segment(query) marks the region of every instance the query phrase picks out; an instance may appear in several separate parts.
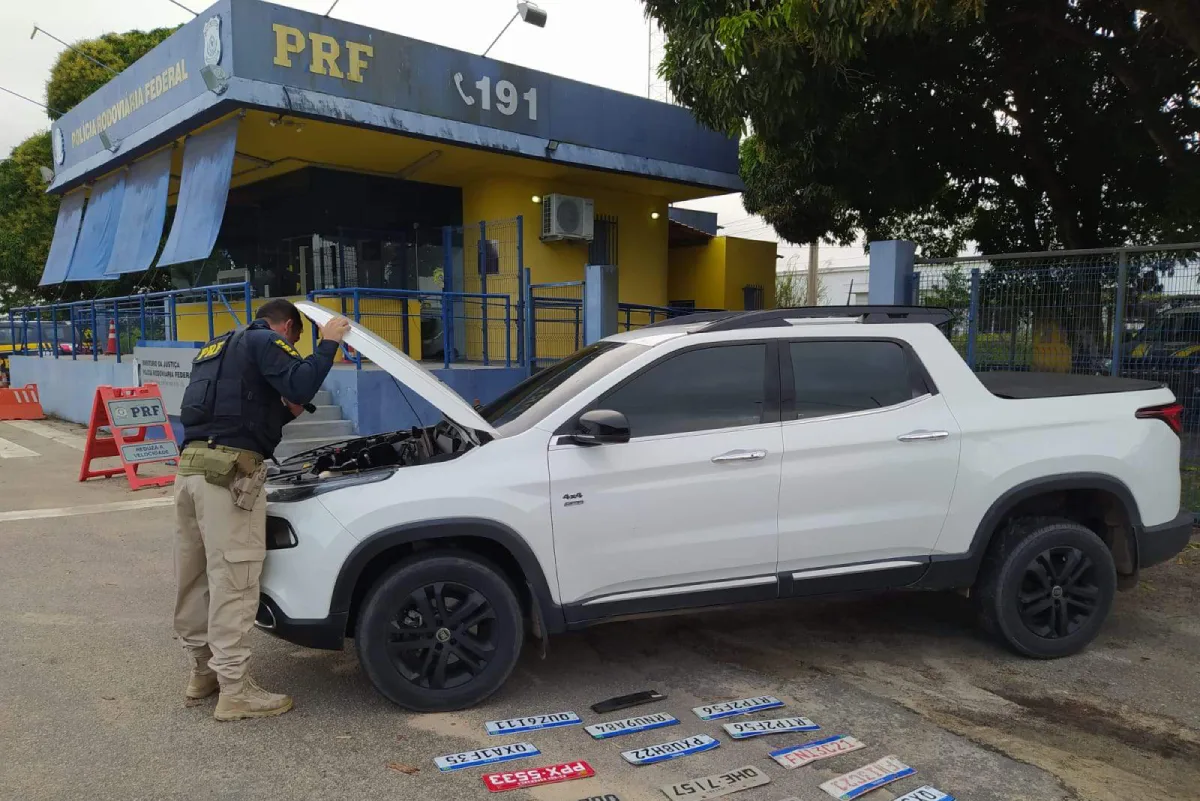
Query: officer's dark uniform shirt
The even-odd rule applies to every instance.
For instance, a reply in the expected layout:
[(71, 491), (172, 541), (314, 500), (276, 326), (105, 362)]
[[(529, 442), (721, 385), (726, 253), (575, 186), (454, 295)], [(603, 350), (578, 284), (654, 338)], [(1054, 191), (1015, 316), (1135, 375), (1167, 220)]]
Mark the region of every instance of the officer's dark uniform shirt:
[(194, 441), (210, 441), (214, 444), (251, 450), (269, 458), (282, 437), (282, 426), (295, 417), (282, 402), (283, 398), (300, 405), (310, 402), (320, 388), (332, 365), (338, 346), (332, 341), (320, 341), (313, 356), (303, 358), (285, 338), (271, 330), (266, 321), (259, 319), (242, 330), (218, 337), (201, 349), (194, 361), (191, 379), (184, 394), (181, 416), (184, 427), (184, 445)]

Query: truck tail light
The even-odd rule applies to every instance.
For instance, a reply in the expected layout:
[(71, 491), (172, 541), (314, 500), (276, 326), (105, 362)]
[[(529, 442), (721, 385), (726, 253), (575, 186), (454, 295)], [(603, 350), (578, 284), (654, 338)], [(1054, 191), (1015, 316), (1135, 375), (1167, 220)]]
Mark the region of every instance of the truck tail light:
[(1136, 417), (1140, 419), (1157, 419), (1167, 424), (1175, 434), (1181, 435), (1183, 426), (1182, 416), (1184, 408), (1182, 404), (1177, 402), (1158, 406), (1140, 408), (1136, 413)]

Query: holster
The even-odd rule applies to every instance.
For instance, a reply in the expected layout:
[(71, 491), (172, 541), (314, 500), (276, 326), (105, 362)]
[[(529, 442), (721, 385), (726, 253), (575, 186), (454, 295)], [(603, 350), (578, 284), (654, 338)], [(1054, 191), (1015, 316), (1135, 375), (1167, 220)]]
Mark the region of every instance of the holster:
[[(248, 511), (253, 510), (264, 488), (267, 477), (267, 468), (265, 463), (251, 458), (244, 453), (238, 460), (237, 468), (237, 476), (230, 486), (234, 504), (239, 508)], [(248, 468), (249, 472), (244, 471)]]

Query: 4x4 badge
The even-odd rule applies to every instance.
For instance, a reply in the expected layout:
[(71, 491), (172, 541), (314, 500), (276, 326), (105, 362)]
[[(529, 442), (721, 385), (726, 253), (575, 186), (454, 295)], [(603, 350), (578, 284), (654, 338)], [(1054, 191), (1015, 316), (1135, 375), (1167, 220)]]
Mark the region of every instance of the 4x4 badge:
[(579, 493), (569, 494), (562, 495), (565, 507), (574, 506), (581, 505), (584, 503), (583, 499), (583, 495), (580, 491)]

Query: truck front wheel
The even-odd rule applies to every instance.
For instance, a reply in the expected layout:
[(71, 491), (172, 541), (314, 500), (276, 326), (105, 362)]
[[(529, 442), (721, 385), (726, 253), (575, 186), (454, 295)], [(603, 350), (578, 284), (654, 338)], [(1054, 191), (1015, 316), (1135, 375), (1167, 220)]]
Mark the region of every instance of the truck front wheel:
[(379, 692), (398, 705), (417, 712), (443, 712), (474, 706), (501, 687), (515, 666), (523, 641), (523, 620), (517, 596), (501, 572), (485, 560), (445, 551), (416, 555), (390, 568), (369, 591), (357, 620), (356, 643), (363, 670)]
[(1110, 550), (1095, 532), (1076, 522), (1058, 518), (1027, 518), (1014, 520), (998, 532), (983, 563), (975, 590), (984, 626), (1022, 656), (1045, 659), (1066, 656), (1081, 651), (1097, 636), (1113, 604), (1117, 580), (1114, 561)]

